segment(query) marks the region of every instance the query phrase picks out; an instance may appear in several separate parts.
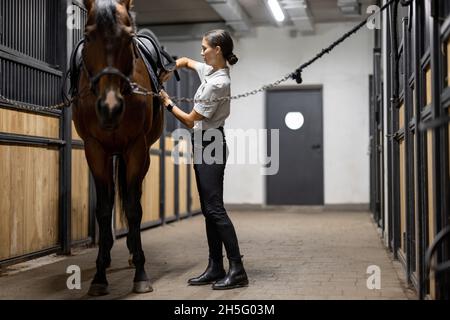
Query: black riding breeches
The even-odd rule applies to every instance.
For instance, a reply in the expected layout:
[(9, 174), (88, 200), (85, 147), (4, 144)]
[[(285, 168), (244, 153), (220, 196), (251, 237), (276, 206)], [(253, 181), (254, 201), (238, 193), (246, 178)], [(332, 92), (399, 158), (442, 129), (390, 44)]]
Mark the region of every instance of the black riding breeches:
[[(220, 140), (212, 139), (212, 141), (193, 142), (194, 158), (194, 168), (201, 206), (202, 212), (205, 218), (207, 238), (209, 247), (209, 257), (216, 260), (222, 259), (222, 243), (224, 244), (228, 259), (238, 261), (241, 259), (237, 236), (233, 225), (224, 207), (223, 196), (223, 191), (224, 173), (228, 151), (226, 144), (225, 136), (221, 127), (220, 134)], [(207, 159), (211, 155), (215, 159), (214, 163)], [(213, 152), (209, 152), (212, 146), (216, 148)], [(202, 152), (202, 157), (199, 156)], [(205, 132), (203, 130), (203, 137)]]

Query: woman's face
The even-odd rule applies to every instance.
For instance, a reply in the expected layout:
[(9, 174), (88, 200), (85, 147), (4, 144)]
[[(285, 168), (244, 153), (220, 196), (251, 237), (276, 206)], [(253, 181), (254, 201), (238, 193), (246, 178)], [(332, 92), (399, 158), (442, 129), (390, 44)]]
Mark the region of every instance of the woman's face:
[(203, 37), (202, 44), (202, 49), (201, 54), (204, 60), (207, 65), (215, 65), (217, 62), (217, 58), (220, 53), (220, 48), (218, 47), (214, 47), (216, 48), (211, 47), (207, 40)]

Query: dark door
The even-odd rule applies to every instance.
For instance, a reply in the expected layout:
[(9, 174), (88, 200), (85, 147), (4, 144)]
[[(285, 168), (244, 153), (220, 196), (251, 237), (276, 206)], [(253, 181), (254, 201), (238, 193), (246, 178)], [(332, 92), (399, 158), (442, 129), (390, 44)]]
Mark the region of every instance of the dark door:
[[(268, 205), (323, 205), (324, 201), (323, 172), (323, 126), (322, 103), (322, 89), (285, 89), (267, 91), (266, 116), (267, 129), (279, 129), (279, 170), (277, 174), (267, 176), (266, 200)], [(272, 150), (269, 137), (268, 142), (268, 153), (273, 159)]]

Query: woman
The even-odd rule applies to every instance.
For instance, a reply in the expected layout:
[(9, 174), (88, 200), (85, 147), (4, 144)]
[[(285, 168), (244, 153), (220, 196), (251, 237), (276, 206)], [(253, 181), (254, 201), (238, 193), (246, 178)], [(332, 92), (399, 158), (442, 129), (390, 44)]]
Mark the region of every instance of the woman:
[[(242, 262), (237, 238), (234, 227), (224, 207), (223, 200), (223, 183), (227, 154), (227, 149), (223, 126), (230, 112), (230, 100), (222, 100), (214, 102), (208, 101), (202, 101), (195, 104), (191, 112), (187, 113), (175, 106), (163, 89), (160, 93), (162, 104), (181, 122), (188, 128), (193, 128), (192, 137), (200, 137), (202, 141), (193, 141), (194, 148), (194, 168), (201, 205), (206, 224), (206, 230), (209, 249), (209, 262), (205, 271), (199, 276), (188, 280), (189, 285), (201, 285), (213, 283), (212, 289), (231, 289), (248, 285), (248, 279)], [(239, 60), (233, 53), (233, 41), (229, 33), (224, 30), (213, 30), (206, 33), (202, 40), (202, 49), (201, 54), (205, 63), (198, 62), (185, 57), (176, 61), (177, 68), (188, 68), (196, 70), (202, 82), (195, 96), (195, 100), (213, 100), (230, 95), (230, 77), (227, 62), (232, 66)], [(219, 145), (219, 152), (212, 155), (215, 161), (204, 161), (203, 150), (212, 143)], [(224, 244), (229, 262), (229, 272), (225, 273), (223, 262), (222, 243)], [(170, 74), (164, 74), (160, 77), (163, 82), (169, 80)], [(213, 132), (216, 140), (207, 139)]]

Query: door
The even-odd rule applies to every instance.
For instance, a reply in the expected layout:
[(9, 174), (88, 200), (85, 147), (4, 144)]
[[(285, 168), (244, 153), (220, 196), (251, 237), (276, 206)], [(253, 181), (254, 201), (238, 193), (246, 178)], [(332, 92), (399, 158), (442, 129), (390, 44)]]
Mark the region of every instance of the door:
[[(276, 174), (266, 176), (266, 200), (268, 205), (324, 205), (323, 162), (323, 124), (322, 101), (322, 88), (314, 89), (292, 89), (272, 90), (267, 92), (266, 115), (266, 124), (269, 131), (275, 129), (279, 129), (279, 170)], [(268, 143), (268, 153), (272, 159), (271, 150), (277, 150), (270, 147), (270, 137)]]

